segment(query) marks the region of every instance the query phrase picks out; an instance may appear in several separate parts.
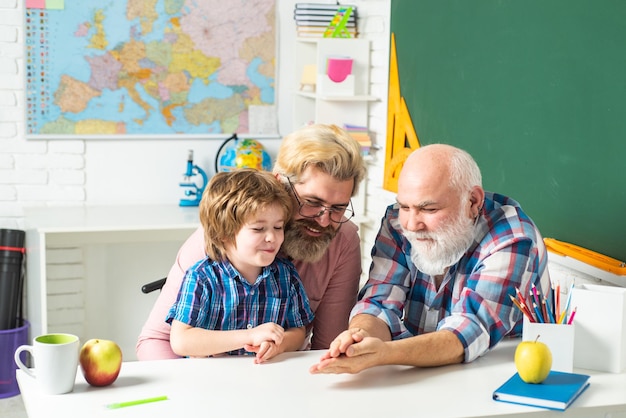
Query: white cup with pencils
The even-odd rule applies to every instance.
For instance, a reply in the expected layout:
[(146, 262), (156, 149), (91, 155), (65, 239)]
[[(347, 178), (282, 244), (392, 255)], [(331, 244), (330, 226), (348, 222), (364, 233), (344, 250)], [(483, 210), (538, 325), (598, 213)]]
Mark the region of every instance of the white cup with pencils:
[(569, 372), (573, 372), (574, 355), (575, 323), (567, 324), (545, 323), (531, 322), (525, 315), (523, 325), (522, 341), (535, 340), (539, 334), (539, 340), (548, 346), (552, 354), (552, 370), (556, 371)]
[(558, 284), (544, 295), (533, 285), (526, 296), (516, 288), (516, 297), (510, 296), (513, 302), (522, 312), (524, 317), (522, 341), (532, 341), (538, 338), (549, 347), (552, 354), (552, 370), (566, 372), (573, 372), (574, 354), (575, 328), (574, 320), (576, 308), (570, 310), (571, 287), (567, 299), (561, 304), (560, 291)]

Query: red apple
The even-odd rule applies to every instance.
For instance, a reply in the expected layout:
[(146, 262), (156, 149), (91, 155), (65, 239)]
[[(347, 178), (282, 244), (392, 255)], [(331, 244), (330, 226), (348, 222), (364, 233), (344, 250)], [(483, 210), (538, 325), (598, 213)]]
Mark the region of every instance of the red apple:
[(79, 361), (83, 375), (88, 383), (93, 386), (106, 386), (112, 384), (117, 378), (121, 369), (122, 361), (122, 352), (119, 346), (113, 341), (100, 339), (91, 339), (82, 346), (80, 352)]

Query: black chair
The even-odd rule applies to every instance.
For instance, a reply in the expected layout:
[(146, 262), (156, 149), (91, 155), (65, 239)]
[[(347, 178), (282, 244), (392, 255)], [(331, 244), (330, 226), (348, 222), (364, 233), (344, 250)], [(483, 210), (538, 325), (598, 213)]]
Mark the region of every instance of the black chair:
[(150, 293), (156, 290), (160, 290), (163, 286), (165, 284), (166, 278), (161, 278), (161, 279), (145, 284), (141, 287), (141, 291), (145, 294), (146, 294)]

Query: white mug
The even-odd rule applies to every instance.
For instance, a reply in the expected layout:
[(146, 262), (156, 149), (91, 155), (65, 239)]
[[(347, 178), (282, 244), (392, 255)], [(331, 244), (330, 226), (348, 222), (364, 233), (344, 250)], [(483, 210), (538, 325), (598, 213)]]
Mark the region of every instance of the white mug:
[[(42, 392), (51, 395), (72, 392), (74, 385), (77, 371), (79, 355), (79, 339), (76, 335), (56, 333), (37, 336), (33, 341), (33, 345), (22, 345), (17, 348), (14, 354), (16, 365), (27, 374), (36, 380)], [(20, 358), (21, 351), (28, 351), (33, 358), (35, 367), (32, 369), (23, 364)]]

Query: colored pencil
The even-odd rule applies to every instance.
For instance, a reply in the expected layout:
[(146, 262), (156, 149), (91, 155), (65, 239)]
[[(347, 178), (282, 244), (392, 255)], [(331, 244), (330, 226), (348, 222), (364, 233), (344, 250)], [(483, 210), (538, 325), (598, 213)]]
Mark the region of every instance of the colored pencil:
[(571, 325), (573, 322), (577, 309), (577, 307), (574, 307), (567, 323), (569, 325)]
[(545, 305), (547, 314), (547, 321), (550, 323), (556, 323), (552, 310), (549, 303), (546, 302), (544, 298), (543, 304)]
[(538, 306), (542, 305), (541, 304), (537, 289), (534, 283), (531, 286), (532, 297), (534, 298), (534, 303), (538, 304), (536, 305)]
[(167, 396), (160, 396), (156, 397), (150, 398), (128, 401), (124, 402), (112, 403), (105, 406), (109, 409), (117, 409), (132, 406), (140, 405), (155, 402), (166, 400), (168, 399)]
[(521, 304), (527, 305), (526, 301), (518, 287), (517, 289), (517, 287), (515, 288), (517, 297)]
[(535, 320), (531, 313), (526, 309), (525, 305), (522, 304), (516, 299), (511, 295), (509, 295), (510, 298), (515, 305), (522, 313), (524, 315), (528, 318), (530, 322), (535, 322)]
[(539, 307), (533, 301), (533, 307), (534, 311), (537, 316), (537, 322), (542, 323), (544, 323), (545, 322), (541, 314)]
[(555, 297), (556, 298), (555, 303), (555, 319), (561, 318), (560, 317), (561, 313), (560, 298), (560, 282), (557, 282), (556, 286)]

